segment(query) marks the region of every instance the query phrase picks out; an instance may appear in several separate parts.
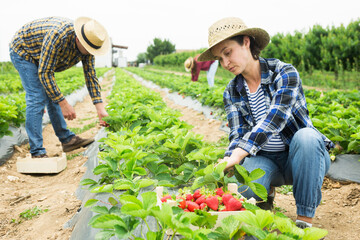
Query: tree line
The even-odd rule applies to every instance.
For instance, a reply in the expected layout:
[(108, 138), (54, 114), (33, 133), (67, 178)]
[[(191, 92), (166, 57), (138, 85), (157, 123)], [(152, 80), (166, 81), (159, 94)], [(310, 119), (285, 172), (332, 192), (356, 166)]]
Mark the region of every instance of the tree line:
[[(271, 43), (262, 51), (261, 56), (267, 58), (277, 58), (285, 62), (291, 63), (301, 71), (312, 72), (313, 69), (319, 70), (332, 71), (336, 73), (343, 71), (360, 71), (360, 65), (359, 61), (360, 53), (360, 19), (348, 23), (348, 26), (341, 25), (338, 27), (333, 26), (324, 28), (319, 25), (315, 25), (306, 33), (297, 31), (293, 34), (289, 33), (285, 34), (279, 33), (271, 37)], [(188, 57), (196, 54), (202, 52), (202, 49), (188, 52), (175, 53), (175, 46), (168, 40), (163, 40), (155, 38), (153, 43), (148, 48), (146, 53), (142, 53), (142, 56), (147, 59), (152, 63), (162, 66), (181, 66)]]

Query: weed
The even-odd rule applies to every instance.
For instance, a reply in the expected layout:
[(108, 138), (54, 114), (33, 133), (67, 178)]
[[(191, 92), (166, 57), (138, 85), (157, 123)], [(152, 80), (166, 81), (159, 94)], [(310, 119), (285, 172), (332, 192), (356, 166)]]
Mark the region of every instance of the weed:
[(293, 188), (292, 185), (284, 185), (280, 187), (278, 187), (277, 186), (276, 191), (282, 194), (286, 194), (291, 193), (293, 192)]
[(81, 153), (75, 153), (67, 156), (67, 160), (71, 160), (78, 156), (79, 156), (84, 153), (79, 152)]
[(29, 220), (36, 216), (40, 215), (40, 214), (48, 211), (48, 209), (46, 209), (42, 210), (40, 207), (36, 206), (35, 207), (28, 209), (24, 211), (19, 214), (19, 218), (18, 220), (14, 219), (10, 220), (13, 222), (11, 223), (16, 223), (20, 224), (23, 220)]
[(94, 122), (84, 126), (85, 127), (79, 128), (70, 128), (70, 130), (76, 134), (80, 134), (87, 131), (88, 130), (94, 127), (95, 127), (98, 122), (97, 120), (96, 122)]

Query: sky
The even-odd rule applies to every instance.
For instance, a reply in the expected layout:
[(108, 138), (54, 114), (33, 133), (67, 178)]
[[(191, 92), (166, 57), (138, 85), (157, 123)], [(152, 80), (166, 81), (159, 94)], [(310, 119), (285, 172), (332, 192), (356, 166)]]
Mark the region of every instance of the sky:
[(139, 53), (146, 52), (147, 47), (152, 43), (154, 38), (167, 39), (178, 49), (196, 49), (203, 48), (208, 46), (207, 38), (208, 28), (219, 19), (226, 17), (240, 17), (248, 27), (259, 27), (265, 30), (272, 36), (278, 33), (291, 34), (297, 31), (307, 33), (311, 27), (319, 23), (323, 28), (342, 25), (347, 26), (350, 22), (360, 19), (360, 0), (299, 0), (295, 1), (289, 0), (156, 0), (33, 0), (2, 0), (0, 11), (0, 61), (10, 61), (8, 45), (16, 31), (24, 24), (36, 19), (51, 16), (61, 16), (73, 19), (84, 16), (96, 19), (106, 28), (113, 44), (127, 46), (129, 48), (123, 51), (123, 55), (130, 61), (134, 61)]

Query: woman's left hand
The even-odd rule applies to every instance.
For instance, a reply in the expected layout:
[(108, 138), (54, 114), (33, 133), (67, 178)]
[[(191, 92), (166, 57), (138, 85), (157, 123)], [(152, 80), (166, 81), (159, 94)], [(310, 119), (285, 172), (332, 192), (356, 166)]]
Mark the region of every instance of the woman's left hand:
[(227, 162), (227, 164), (224, 171), (227, 172), (234, 168), (234, 166), (240, 163), (245, 157), (249, 155), (250, 154), (241, 148), (237, 148), (235, 149), (234, 149), (231, 156), (224, 157), (223, 159), (219, 159), (218, 164), (220, 163)]

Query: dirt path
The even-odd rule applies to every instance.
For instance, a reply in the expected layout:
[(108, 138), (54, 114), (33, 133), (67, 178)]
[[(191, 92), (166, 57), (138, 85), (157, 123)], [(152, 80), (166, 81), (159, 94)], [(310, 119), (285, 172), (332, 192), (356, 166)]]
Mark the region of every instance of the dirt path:
[[(75, 214), (81, 203), (74, 195), (85, 169), (81, 166), (87, 161), (86, 157), (76, 154), (83, 152), (84, 148), (70, 153), (74, 158), (68, 161), (68, 168), (59, 174), (47, 175), (30, 175), (17, 173), (15, 164), (18, 156), (24, 156), (28, 150), (28, 145), (17, 148), (23, 152), (16, 151), (14, 155), (7, 163), (0, 167), (0, 180), (2, 187), (0, 191), (0, 240), (34, 239), (38, 240), (47, 239), (69, 239), (72, 229), (63, 229), (63, 225)], [(327, 229), (329, 233), (326, 240), (355, 240), (360, 239), (360, 185), (355, 183), (344, 185), (326, 179), (323, 190), (323, 200), (317, 211), (313, 226)], [(191, 109), (178, 105), (171, 100), (167, 99), (165, 92), (159, 92), (169, 107), (180, 110), (184, 116), (180, 118), (194, 126), (193, 131), (204, 136), (204, 140), (214, 142), (227, 135), (219, 129), (221, 123), (216, 120), (209, 120), (202, 114)], [(83, 102), (76, 104), (75, 108), (77, 115), (77, 120), (67, 122), (70, 128), (80, 128), (97, 121), (96, 111), (91, 102), (90, 97), (86, 97)], [(278, 210), (282, 212), (294, 220), (296, 216), (295, 202), (292, 195), (276, 193), (275, 204)], [(54, 134), (50, 124), (44, 130), (45, 145), (50, 155), (53, 156), (61, 152), (61, 145)], [(19, 213), (36, 206), (48, 210), (37, 217), (17, 223), (11, 221), (19, 222)], [(110, 89), (111, 77), (103, 79), (102, 84), (103, 100)], [(82, 137), (94, 137), (101, 127), (97, 126), (81, 134)]]

